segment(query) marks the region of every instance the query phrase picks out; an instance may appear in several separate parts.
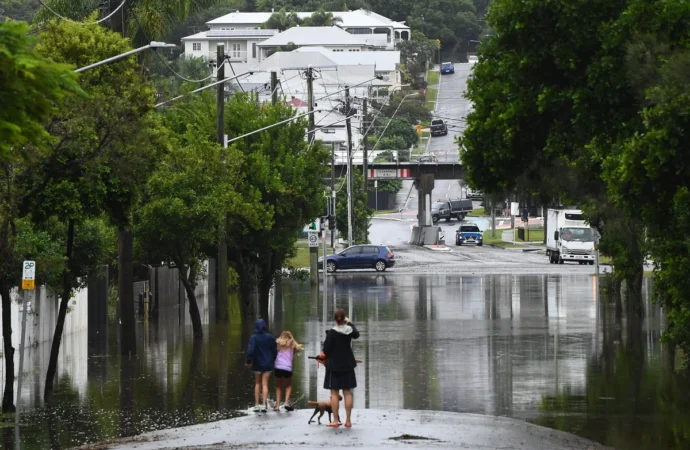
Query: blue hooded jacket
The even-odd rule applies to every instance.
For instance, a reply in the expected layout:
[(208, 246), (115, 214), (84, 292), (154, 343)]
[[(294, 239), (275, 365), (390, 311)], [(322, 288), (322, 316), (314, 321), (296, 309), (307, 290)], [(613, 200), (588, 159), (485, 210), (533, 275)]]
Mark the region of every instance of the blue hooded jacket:
[(250, 338), (246, 359), (246, 364), (252, 364), (252, 370), (256, 372), (271, 372), (274, 368), (274, 364), (277, 354), (277, 347), (275, 338), (267, 332), (266, 322), (262, 319), (257, 319), (255, 326), (254, 333)]

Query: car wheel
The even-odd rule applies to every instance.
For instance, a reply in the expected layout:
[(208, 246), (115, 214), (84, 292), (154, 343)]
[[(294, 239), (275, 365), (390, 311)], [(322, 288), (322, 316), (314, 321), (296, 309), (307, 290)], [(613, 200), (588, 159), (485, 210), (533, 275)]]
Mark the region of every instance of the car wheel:
[(595, 262), (594, 261), (590, 261), (589, 264), (590, 265), (594, 265)]
[(328, 261), (326, 266), (327, 272), (332, 273), (336, 272), (337, 270), (337, 265), (336, 263), (332, 261)]
[(460, 242), (456, 242), (457, 247), (458, 246), (462, 246), (462, 243)]
[(483, 243), (479, 243), (478, 242), (477, 247), (479, 247), (483, 246)]
[(564, 264), (564, 261), (562, 257), (561, 258), (559, 254), (558, 259), (558, 264)]
[(386, 270), (386, 265), (385, 261), (381, 260), (376, 261), (376, 262), (374, 267), (377, 272), (382, 272)]
[(433, 223), (437, 223), (439, 220), (439, 216), (437, 215), (433, 215), (432, 218)]

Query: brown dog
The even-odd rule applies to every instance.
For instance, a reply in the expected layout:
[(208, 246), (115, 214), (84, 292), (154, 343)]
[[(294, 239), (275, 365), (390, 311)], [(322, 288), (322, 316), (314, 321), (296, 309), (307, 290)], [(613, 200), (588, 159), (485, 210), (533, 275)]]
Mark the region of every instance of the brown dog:
[[(308, 425), (312, 423), (314, 417), (318, 413), (320, 413), (318, 417), (318, 424), (321, 424), (320, 419), (327, 411), (329, 419), (329, 424), (332, 420), (332, 409), (330, 401), (324, 401), (320, 402), (308, 401), (307, 404), (309, 406), (315, 406), (315, 409), (314, 413), (310, 419)], [(339, 399), (341, 402), (343, 398), (339, 394)]]

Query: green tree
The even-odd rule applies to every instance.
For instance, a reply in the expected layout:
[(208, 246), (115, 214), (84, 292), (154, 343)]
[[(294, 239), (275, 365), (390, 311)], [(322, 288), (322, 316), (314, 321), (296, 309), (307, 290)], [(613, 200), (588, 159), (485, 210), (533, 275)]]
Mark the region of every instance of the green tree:
[(468, 85), (468, 96), (476, 108), (468, 117), (468, 127), (462, 141), (462, 160), (468, 170), (470, 183), (491, 194), (521, 189), (557, 203), (579, 204), (603, 234), (602, 245), (617, 250), (612, 253), (617, 275), (625, 277), (633, 294), (633, 310), (640, 312), (640, 296), (645, 250), (639, 217), (626, 215), (610, 197), (606, 184), (602, 180), (603, 162), (617, 142), (629, 136), (639, 122), (637, 106), (625, 73), (626, 40), (633, 29), (617, 22), (628, 2), (624, 0), (608, 2), (583, 1), (575, 4), (565, 1), (543, 2), (533, 1), (495, 0), (489, 14), (489, 24), (496, 29), (495, 35), (483, 40), (479, 62)]
[(40, 55), (35, 48), (35, 40), (28, 35), (28, 25), (20, 22), (0, 23), (0, 101), (3, 106), (0, 110), (0, 293), (2, 301), (3, 337), (4, 342), (5, 382), (2, 407), (5, 412), (14, 410), (14, 365), (12, 339), (10, 290), (19, 283), (21, 272), (21, 262), (23, 258), (39, 256), (41, 251), (21, 251), (22, 242), (26, 243), (26, 236), (17, 222), (20, 199), (20, 190), (17, 184), (17, 176), (30, 166), (28, 158), (34, 150), (43, 151), (49, 148), (50, 136), (43, 127), (44, 121), (59, 110), (66, 98), (79, 91), (76, 76), (68, 66), (56, 63)]
[(384, 105), (376, 104), (372, 105), (376, 108), (380, 109), (383, 117), (391, 117), (395, 114), (394, 118), (404, 119), (411, 123), (416, 124), (422, 122), (427, 122), (431, 120), (431, 113), (427, 110), (423, 101), (419, 100), (419, 97), (406, 97), (401, 94), (395, 94), (390, 99), (388, 103)]
[(471, 0), (431, 0), (427, 2), (416, 2), (410, 12), (407, 22), (412, 29), (419, 30), (431, 39), (441, 39), (443, 48), (449, 50), (471, 39), (477, 39), (481, 30), (476, 14), (476, 8)]
[[(74, 240), (79, 238), (77, 232), (86, 219), (106, 213), (118, 230), (118, 267), (122, 336), (122, 351), (128, 354), (136, 352), (131, 251), (131, 210), (155, 160), (160, 143), (153, 111), (154, 92), (141, 75), (134, 57), (85, 71), (79, 81), (87, 95), (64, 102), (64, 113), (54, 116), (47, 128), (57, 139), (48, 156), (40, 161), (40, 169), (27, 174), (28, 191), (23, 201), (37, 221), (45, 221), (53, 214), (66, 224), (66, 261), (62, 297), (46, 382), (46, 399), (52, 395), (52, 385), (67, 306), (74, 285), (69, 281), (79, 276), (74, 255)], [(51, 21), (44, 24), (40, 37), (39, 51), (55, 60), (81, 67), (130, 50), (129, 42), (117, 34), (97, 25), (85, 25), (64, 21)]]
[(145, 201), (136, 213), (138, 219), (135, 228), (135, 233), (141, 246), (152, 261), (164, 261), (177, 269), (189, 302), (189, 310), (195, 339), (203, 338), (203, 329), (195, 292), (203, 262), (211, 256), (208, 249), (213, 249), (217, 238), (217, 227), (228, 213), (237, 214), (237, 206), (242, 200), (236, 192), (236, 186), (242, 181), (239, 172), (242, 162), (242, 155), (235, 147), (225, 149), (203, 136), (198, 136), (188, 132), (179, 140), (172, 139), (169, 151), (157, 166), (147, 185)]
[(402, 62), (412, 78), (412, 83), (425, 74), (430, 61), (434, 61), (436, 52), (436, 44), (434, 40), (426, 38), (418, 32), (412, 32), (412, 39), (398, 43), (397, 48), (401, 53), (401, 62)]
[(288, 12), (284, 9), (280, 9), (280, 10), (272, 14), (266, 22), (262, 24), (262, 28), (267, 29), (275, 29), (280, 31), (284, 31), (288, 29), (302, 24), (302, 21), (297, 14), (293, 11)]
[(342, 18), (335, 16), (332, 12), (327, 12), (321, 7), (320, 9), (316, 11), (307, 19), (303, 22), (303, 26), (322, 27), (328, 27), (336, 25), (342, 22)]

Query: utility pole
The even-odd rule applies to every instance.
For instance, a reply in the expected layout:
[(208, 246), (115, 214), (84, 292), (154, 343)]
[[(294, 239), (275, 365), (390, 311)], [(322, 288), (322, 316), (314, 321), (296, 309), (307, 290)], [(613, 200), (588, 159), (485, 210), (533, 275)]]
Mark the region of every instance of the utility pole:
[[(368, 100), (366, 97), (363, 99), (362, 118), (362, 129), (361, 136), (362, 134), (363, 164), (364, 188), (366, 201), (368, 204), (368, 197), (369, 193), (368, 186), (368, 169), (367, 126), (367, 120)], [(364, 239), (364, 243), (368, 243), (368, 229), (365, 229)]]
[[(228, 319), (228, 280), (226, 227), (228, 222), (227, 215), (218, 228), (217, 268), (216, 305), (216, 321), (224, 321)], [(226, 142), (224, 129), (225, 83), (219, 83), (217, 87), (217, 141), (221, 146), (226, 147)], [(217, 80), (223, 80), (225, 76), (224, 68), (225, 64), (224, 45), (218, 43), (216, 60), (217, 66)]]
[(331, 197), (330, 201), (332, 202), (331, 210), (329, 220), (329, 227), (331, 234), (331, 248), (334, 249), (335, 239), (334, 240), (336, 225), (335, 227), (336, 209), (336, 203), (335, 180), (335, 170), (334, 166), (335, 160), (335, 143), (331, 143), (331, 158), (332, 162), (331, 167)]
[(352, 182), (353, 178), (352, 163), (352, 133), (350, 115), (351, 106), (350, 105), (350, 97), (349, 86), (346, 86), (345, 90), (346, 100), (346, 125), (348, 142), (347, 157), (347, 185), (348, 207), (348, 245), (350, 246), (354, 244), (353, 235), (353, 207)]
[[(311, 66), (309, 66), (306, 72), (306, 77), (308, 93), (308, 110), (309, 114), (308, 119), (308, 140), (310, 144), (315, 138), (314, 100), (313, 91), (313, 70)], [(310, 280), (312, 285), (318, 284), (318, 246), (309, 248), (310, 256)], [(324, 262), (327, 256), (324, 253)], [(318, 232), (325, 233), (325, 230)]]
[(272, 104), (276, 106), (278, 98), (277, 91), (277, 73), (275, 72), (271, 72), (271, 86), (272, 100)]

